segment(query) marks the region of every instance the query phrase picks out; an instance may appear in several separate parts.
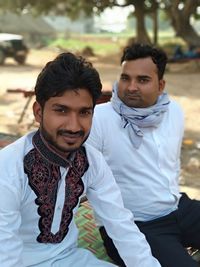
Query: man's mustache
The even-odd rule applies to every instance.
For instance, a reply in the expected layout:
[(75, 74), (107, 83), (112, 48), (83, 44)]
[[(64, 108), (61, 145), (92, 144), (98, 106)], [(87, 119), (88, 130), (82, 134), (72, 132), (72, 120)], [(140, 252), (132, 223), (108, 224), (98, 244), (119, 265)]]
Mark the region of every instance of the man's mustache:
[(67, 136), (82, 137), (83, 137), (85, 133), (83, 132), (85, 131), (80, 130), (82, 131), (76, 131), (76, 132), (65, 130), (61, 130), (63, 129), (57, 131), (57, 133), (58, 135)]

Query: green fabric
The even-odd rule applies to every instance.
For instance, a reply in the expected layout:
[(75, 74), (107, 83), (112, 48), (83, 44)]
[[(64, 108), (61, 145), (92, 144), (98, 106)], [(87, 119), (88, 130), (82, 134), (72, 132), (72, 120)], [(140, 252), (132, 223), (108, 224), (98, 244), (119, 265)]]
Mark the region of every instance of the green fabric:
[(105, 260), (111, 262), (110, 258), (107, 255), (99, 232), (97, 227), (96, 227), (92, 209), (87, 201), (83, 203), (82, 203), (79, 208), (75, 219), (77, 225), (79, 229), (79, 238), (78, 242), (80, 247), (88, 249), (92, 252), (100, 259)]

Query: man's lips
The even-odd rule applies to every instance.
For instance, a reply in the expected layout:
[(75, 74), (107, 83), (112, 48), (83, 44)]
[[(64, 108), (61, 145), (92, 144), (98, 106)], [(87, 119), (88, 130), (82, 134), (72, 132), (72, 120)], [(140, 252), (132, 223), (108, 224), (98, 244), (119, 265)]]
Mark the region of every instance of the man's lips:
[(140, 98), (140, 95), (136, 94), (128, 94), (126, 95), (128, 98), (135, 99), (136, 98)]
[(83, 137), (84, 135), (84, 131), (81, 130), (79, 131), (74, 132), (60, 129), (61, 130), (58, 130), (57, 134), (64, 137), (73, 138)]
[(62, 137), (62, 142), (63, 142), (69, 145), (71, 144), (72, 145), (79, 141), (81, 137), (81, 135), (79, 134), (63, 134), (59, 135), (60, 137), (61, 139)]
[(72, 144), (76, 142), (85, 135), (84, 134), (82, 131), (76, 132), (72, 133), (74, 132), (59, 131), (61, 132), (58, 132), (58, 136), (59, 136), (64, 139), (62, 140), (67, 143), (71, 143)]
[(82, 134), (80, 133), (72, 133), (74, 134), (70, 133), (63, 133), (58, 135), (68, 138), (73, 138), (71, 139), (75, 138), (73, 139), (77, 138), (82, 137)]

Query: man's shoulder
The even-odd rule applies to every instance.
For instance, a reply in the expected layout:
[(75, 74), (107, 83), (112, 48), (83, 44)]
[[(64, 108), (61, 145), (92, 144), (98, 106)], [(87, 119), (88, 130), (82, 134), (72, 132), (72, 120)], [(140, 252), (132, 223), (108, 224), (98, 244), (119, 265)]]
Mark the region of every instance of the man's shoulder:
[(15, 185), (24, 181), (24, 170), (23, 163), (24, 157), (33, 146), (32, 143), (32, 134), (27, 134), (4, 148), (0, 151), (0, 167), (1, 171), (0, 182), (1, 184), (5, 184), (5, 182), (8, 186), (12, 186), (13, 182)]
[(100, 113), (106, 112), (113, 109), (112, 106), (111, 102), (109, 100), (109, 102), (98, 104), (95, 106), (95, 112), (99, 112), (97, 113), (102, 112)]
[(101, 152), (89, 143), (87, 141), (84, 145), (85, 149), (86, 149), (86, 153), (88, 161), (90, 166), (97, 166), (94, 168), (98, 168), (99, 165), (101, 165), (101, 163), (103, 156)]
[(176, 100), (172, 99), (170, 102), (168, 112), (165, 113), (163, 121), (166, 128), (166, 123), (170, 128), (170, 124), (173, 130), (178, 129), (178, 130), (182, 129), (183, 131), (184, 127), (184, 121), (185, 119), (184, 112), (181, 106)]
[(29, 150), (32, 145), (32, 137), (34, 133), (35, 132), (31, 132), (21, 137), (12, 143), (0, 150), (0, 162), (7, 161), (8, 159), (10, 163), (12, 161), (15, 159), (19, 159), (26, 153), (27, 149)]
[(173, 111), (174, 112), (179, 112), (179, 114), (183, 114), (183, 110), (181, 106), (176, 100), (172, 99), (170, 99), (170, 102), (169, 109)]
[(89, 167), (86, 174), (88, 175), (84, 176), (90, 179), (95, 179), (93, 178), (98, 176), (98, 175), (102, 170), (102, 169), (104, 166), (103, 162), (105, 161), (101, 152), (96, 149), (96, 148), (91, 145), (87, 143), (84, 144), (84, 145), (86, 152), (87, 158), (89, 165)]
[(112, 105), (111, 102), (108, 102), (104, 103), (96, 105), (94, 112), (94, 116), (98, 118), (99, 119), (107, 120), (105, 119), (110, 118), (116, 114), (117, 114), (114, 110)]
[(87, 142), (84, 144), (84, 146), (86, 150), (86, 155), (87, 153), (88, 160), (94, 160), (92, 159), (96, 160), (96, 159), (98, 160), (102, 155), (100, 151), (98, 150), (93, 146)]

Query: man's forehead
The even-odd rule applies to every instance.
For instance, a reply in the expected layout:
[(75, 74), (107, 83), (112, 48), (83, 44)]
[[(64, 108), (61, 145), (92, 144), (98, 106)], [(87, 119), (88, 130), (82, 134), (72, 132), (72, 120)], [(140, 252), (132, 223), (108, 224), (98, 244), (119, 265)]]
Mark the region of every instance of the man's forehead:
[(54, 96), (55, 97), (50, 97), (47, 102), (48, 105), (56, 107), (71, 108), (89, 108), (93, 106), (93, 101), (92, 97), (88, 91), (86, 90), (68, 90), (70, 91), (65, 91), (62, 95)]
[(121, 68), (121, 74), (130, 75), (134, 73), (134, 74), (138, 75), (142, 75), (148, 76), (152, 73), (158, 73), (157, 67), (156, 65), (150, 57), (146, 58), (142, 58), (134, 60), (127, 60), (123, 62), (122, 63)]
[(140, 58), (128, 60), (124, 60), (121, 65), (123, 66), (126, 65), (138, 64), (142, 64), (146, 65), (147, 63), (152, 65), (153, 66), (157, 67), (156, 66), (156, 65), (151, 57), (143, 57), (145, 58)]

